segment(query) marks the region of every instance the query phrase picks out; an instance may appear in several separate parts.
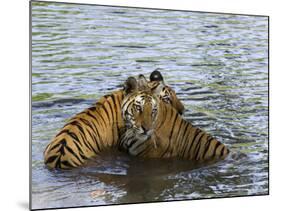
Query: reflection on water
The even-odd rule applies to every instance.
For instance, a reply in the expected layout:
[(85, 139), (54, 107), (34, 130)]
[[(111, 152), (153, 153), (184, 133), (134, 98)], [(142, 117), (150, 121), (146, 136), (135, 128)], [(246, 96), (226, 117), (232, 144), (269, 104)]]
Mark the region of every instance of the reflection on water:
[[(32, 193), (32, 207), (37, 208), (110, 204), (150, 201), (177, 200), (186, 199), (268, 194), (268, 34), (267, 17), (242, 16), (188, 12), (138, 9), (69, 4), (44, 3), (32, 2)], [(91, 160), (87, 166), (69, 171), (47, 170), (43, 163), (43, 151), (50, 140), (64, 124), (67, 119), (89, 106), (103, 95), (118, 89), (127, 77), (141, 73), (147, 75), (156, 68), (161, 68), (167, 83), (175, 89), (186, 108), (184, 118), (207, 131), (225, 144), (233, 151), (233, 155), (220, 162), (203, 166), (185, 161), (175, 160), (143, 160), (131, 157), (116, 151), (109, 151)]]

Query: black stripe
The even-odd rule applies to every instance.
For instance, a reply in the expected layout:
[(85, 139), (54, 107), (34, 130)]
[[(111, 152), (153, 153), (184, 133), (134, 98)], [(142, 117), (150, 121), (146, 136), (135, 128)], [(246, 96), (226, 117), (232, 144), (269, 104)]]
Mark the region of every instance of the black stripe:
[[(184, 147), (188, 142), (188, 140), (187, 142), (185, 138), (189, 124), (188, 122), (184, 122), (186, 123), (185, 126), (181, 141), (183, 142), (181, 144), (182, 146), (180, 147), (181, 151), (182, 152), (185, 151)], [(181, 153), (179, 153), (181, 154), (183, 154)], [(182, 144), (183, 143), (183, 145)]]
[[(85, 119), (81, 118), (78, 119), (82, 122), (92, 130), (94, 130), (94, 129), (89, 121)], [(91, 132), (86, 128), (85, 129), (91, 137), (93, 141), (95, 138), (96, 140), (96, 136), (94, 135), (97, 135)]]
[[(79, 133), (82, 139), (81, 141), (83, 141), (83, 142), (87, 147), (89, 150), (89, 145), (88, 147), (86, 141), (87, 143), (87, 138), (86, 138), (84, 130), (78, 121), (75, 121), (71, 123), (73, 125), (77, 127), (80, 132), (81, 133)], [(77, 138), (77, 135), (76, 136)], [(78, 139), (79, 141), (79, 138)]]
[(207, 152), (210, 146), (211, 142), (213, 139), (213, 137), (209, 136), (207, 142), (205, 144), (205, 149), (203, 153), (202, 159), (204, 159)]
[[(177, 144), (176, 147), (178, 148), (179, 147), (179, 143), (177, 143), (177, 140), (181, 132), (182, 122), (183, 124), (183, 119), (180, 118), (180, 124), (175, 138), (173, 139), (175, 144)], [(174, 147), (172, 147), (171, 151), (171, 155), (172, 153), (173, 155)]]
[(127, 109), (126, 111), (125, 109), (125, 117), (129, 116), (132, 117), (132, 116)]
[(62, 146), (66, 146), (67, 145), (66, 140), (65, 138), (61, 140), (61, 142)]
[[(155, 83), (152, 83), (151, 86), (150, 90), (153, 92), (160, 84), (159, 82)], [(155, 80), (155, 82), (156, 82), (156, 81)]]
[(225, 148), (225, 147), (224, 145), (221, 150), (221, 154), (220, 152), (221, 157), (225, 154), (223, 153)]
[[(67, 132), (67, 129), (64, 129), (60, 131), (55, 137), (57, 137), (63, 133)], [(66, 123), (66, 125), (64, 127), (68, 125)]]
[(114, 108), (113, 111), (117, 112), (116, 113), (116, 122), (117, 120), (117, 115), (118, 111), (115, 98), (113, 94), (112, 99), (113, 104)]
[(125, 101), (122, 103), (121, 110), (124, 110), (124, 107), (127, 105), (127, 110), (124, 111), (127, 111), (128, 109), (129, 107), (130, 109), (131, 104), (135, 101), (133, 101), (129, 99), (126, 100), (128, 101)]
[[(112, 102), (108, 101), (110, 112), (111, 110), (111, 114), (112, 118), (110, 119), (109, 120), (110, 123), (110, 120), (112, 120), (112, 129), (111, 127), (112, 133), (112, 138), (114, 142), (115, 139), (114, 135), (115, 135), (114, 131), (115, 127), (114, 120), (115, 122), (114, 115), (114, 111), (112, 106)], [(112, 100), (112, 95), (111, 98)]]
[(215, 145), (213, 153), (213, 157), (217, 156), (216, 155), (216, 151), (219, 146), (220, 146), (220, 142), (216, 141), (216, 145)]
[[(97, 141), (95, 137), (93, 135), (95, 134), (92, 134), (86, 127), (85, 131), (86, 130), (92, 139), (93, 143), (96, 143), (97, 149), (98, 147), (99, 153), (101, 151)], [(97, 152), (95, 148), (94, 148), (90, 142), (86, 142), (90, 144), (89, 145), (93, 152), (94, 151), (97, 155)]]
[(112, 97), (112, 94), (107, 94), (103, 96), (105, 97), (103, 98), (109, 99), (107, 98)]
[(120, 121), (119, 116), (120, 116), (122, 115), (120, 110), (118, 110), (117, 102), (118, 104), (119, 102), (117, 97), (115, 100), (115, 97), (117, 96), (113, 95), (112, 99), (114, 107), (114, 111), (116, 112), (116, 117), (115, 122), (116, 120), (117, 135), (118, 135), (117, 139), (119, 139), (120, 133), (120, 128), (119, 128), (121, 123), (118, 121)]
[(93, 112), (96, 111), (96, 106), (91, 106), (93, 107), (91, 107), (87, 109)]
[(128, 99), (124, 105), (123, 103), (122, 109), (123, 111), (123, 107), (126, 105), (127, 105), (127, 109), (129, 109), (132, 105), (132, 103), (133, 105), (135, 101), (131, 99)]
[[(108, 120), (110, 120), (108, 111), (107, 110), (104, 105), (100, 107), (103, 109)], [(106, 121), (103, 122), (108, 123)], [(100, 116), (101, 116), (101, 115), (100, 114)], [(103, 118), (103, 117), (102, 116), (102, 118)]]
[(201, 139), (205, 134), (202, 130), (202, 135), (200, 135), (199, 139), (198, 137), (198, 142), (194, 150), (195, 152), (194, 160), (195, 158), (196, 160), (199, 153), (201, 146), (201, 142), (202, 144)]
[(176, 121), (178, 117), (178, 112), (177, 114), (176, 112), (175, 117), (173, 121), (172, 128), (170, 132), (170, 135), (168, 140), (169, 142), (168, 141), (168, 146), (164, 152), (161, 156), (162, 157), (166, 154), (170, 147), (172, 139), (171, 141), (171, 137), (172, 137), (175, 124)]
[[(92, 115), (89, 111), (87, 112), (86, 113), (86, 114), (95, 120), (96, 120), (97, 124), (99, 122), (96, 117), (97, 116)], [(94, 126), (96, 125), (94, 124), (93, 124)], [(96, 113), (98, 113), (97, 111)]]
[(74, 141), (73, 142), (80, 152), (82, 151), (82, 147), (81, 149), (82, 146), (78, 146), (80, 145), (80, 141), (75, 133), (71, 132), (68, 132), (68, 135), (72, 137)]
[[(91, 151), (91, 150), (95, 152), (95, 148), (94, 150), (93, 148), (89, 142), (88, 138), (87, 140), (85, 136), (85, 140), (82, 136), (82, 135), (81, 135), (83, 143), (84, 143), (87, 148)], [(86, 136), (84, 133), (83, 135)], [(88, 131), (87, 128), (86, 131)], [(91, 134), (90, 136), (92, 137)], [(80, 154), (81, 156), (81, 153)]]
[(227, 147), (227, 154), (231, 153), (230, 152), (230, 151)]
[[(131, 141), (130, 145), (128, 145), (128, 149), (132, 147), (138, 140), (139, 139), (134, 139), (134, 141)], [(127, 138), (127, 140), (128, 140), (128, 139)]]
[[(119, 102), (123, 101), (124, 97), (125, 99), (124, 92), (122, 92), (116, 96), (119, 98), (120, 96)], [(121, 104), (120, 103), (120, 105), (121, 105)]]
[(97, 102), (96, 105), (96, 107), (102, 106), (103, 104), (99, 102)]
[(58, 153), (59, 151), (61, 155), (65, 155), (65, 153), (64, 148), (67, 144), (65, 139), (62, 139), (60, 143), (61, 145), (61, 146), (57, 151)]
[(59, 158), (56, 162), (55, 167), (56, 168), (61, 168), (61, 154)]
[(80, 132), (84, 133), (84, 131), (82, 127), (78, 121), (77, 120), (72, 122), (69, 124), (77, 126), (80, 131)]
[(93, 115), (88, 111), (86, 112), (85, 113), (97, 121), (96, 117)]
[[(112, 119), (114, 122), (114, 112), (113, 114), (114, 111), (112, 105), (110, 101), (108, 101), (110, 112), (111, 110), (110, 114), (111, 112)], [(111, 97), (111, 99), (112, 99), (112, 98)], [(110, 121), (110, 118), (109, 119)]]
[(72, 159), (71, 160), (72, 164), (73, 163), (75, 164), (73, 165), (68, 161), (71, 159), (69, 159), (65, 161), (61, 161), (61, 157), (60, 160), (60, 167), (58, 168), (62, 168), (61, 165), (62, 164), (66, 162), (68, 162), (70, 166), (68, 167), (76, 167), (74, 165), (78, 166), (82, 165), (76, 162)]
[(62, 164), (70, 168), (75, 167), (67, 161), (61, 161), (61, 165)]
[(180, 123), (178, 131), (175, 139), (174, 139), (176, 142), (181, 131), (181, 128), (183, 123), (183, 119), (180, 119)]
[[(82, 128), (79, 122), (75, 121), (74, 123), (73, 121), (73, 125), (77, 126), (80, 132), (80, 135), (85, 146), (90, 150), (93, 149), (91, 150), (95, 151), (90, 144), (91, 143), (88, 143), (87, 137), (86, 137), (84, 129)], [(81, 148), (80, 152), (81, 151), (83, 152)]]
[(73, 160), (71, 161), (77, 166), (82, 165), (78, 163)]
[(81, 152), (79, 153), (82, 159), (87, 160), (89, 158), (87, 157), (83, 154)]
[(52, 156), (50, 156), (45, 162), (45, 164), (52, 163), (54, 161), (56, 161), (54, 160), (58, 158), (58, 156), (56, 155)]
[(127, 102), (122, 102), (121, 106), (121, 110), (123, 110), (125, 105), (126, 105)]
[[(98, 125), (94, 124), (94, 123), (93, 121), (93, 126), (95, 129), (97, 137), (98, 135), (98, 140), (96, 141), (101, 140), (102, 140), (100, 135), (99, 131), (96, 126)], [(96, 120), (96, 124), (98, 121), (95, 116), (94, 116), (88, 112), (86, 113), (91, 117)]]
[(68, 131), (67, 133), (70, 137), (71, 135), (71, 138), (75, 140), (75, 141), (79, 143), (80, 140), (79, 139), (75, 133), (73, 132)]
[[(104, 128), (101, 124), (100, 127), (102, 127), (99, 129), (105, 129), (105, 134), (108, 126), (108, 124), (103, 117), (100, 112), (96, 112), (102, 120), (104, 122), (103, 126), (104, 124)], [(106, 143), (104, 143), (104, 141), (100, 136), (100, 130), (97, 130), (97, 132), (99, 135), (100, 139), (99, 140), (101, 143), (104, 148)], [(102, 106), (101, 108), (103, 108), (106, 113), (107, 116), (107, 112), (106, 109)]]
[[(187, 123), (187, 127), (185, 133), (185, 135), (183, 137), (183, 143), (182, 150), (183, 148), (182, 156), (183, 158), (187, 149), (187, 147), (189, 144), (188, 138), (190, 134), (189, 133), (189, 132), (192, 128), (192, 126), (190, 126), (190, 123)], [(191, 129), (187, 130), (189, 126), (191, 127), (189, 128)]]
[(201, 131), (200, 129), (196, 128), (196, 130), (192, 141), (191, 142), (190, 146), (188, 150), (188, 154), (189, 154), (195, 140), (197, 136), (197, 134), (198, 136)]
[[(98, 114), (104, 123), (105, 128), (107, 125), (107, 120), (106, 122), (103, 116), (102, 116), (100, 112), (97, 111), (96, 113)], [(104, 105), (102, 105), (100, 109), (103, 109), (105, 111), (108, 121), (109, 119), (108, 114), (106, 108), (105, 110)]]
[(59, 141), (58, 143), (51, 147), (48, 151), (52, 151), (53, 150), (57, 147), (61, 145), (61, 143)]
[[(162, 110), (163, 109), (162, 113), (163, 115), (161, 123), (159, 124), (160, 126), (163, 125), (167, 118), (164, 117), (167, 117), (167, 111), (166, 106), (163, 102)], [(170, 113), (173, 113), (171, 111), (170, 109)]]
[(84, 162), (77, 156), (79, 155), (76, 155), (72, 149), (68, 146), (66, 145), (65, 147), (70, 153), (76, 157), (78, 161), (82, 164)]
[[(87, 110), (87, 114), (91, 117), (96, 120), (97, 124), (98, 123), (102, 121), (98, 121), (96, 116), (92, 115), (89, 110), (88, 112)], [(103, 122), (105, 126), (105, 121), (98, 111), (97, 109), (95, 112), (95, 114), (98, 114)]]
[(173, 121), (172, 128), (170, 133), (169, 140), (171, 139), (173, 134), (176, 121), (178, 117), (178, 113), (177, 112)]
[[(128, 139), (132, 137), (131, 135), (129, 136), (128, 137), (125, 131), (124, 131), (120, 138), (119, 147), (119, 149), (122, 149), (123, 145), (125, 145), (125, 144), (128, 140)], [(124, 148), (126, 148), (125, 146)]]
[(61, 146), (59, 150), (58, 150), (60, 153), (60, 155), (65, 155), (64, 146)]
[(81, 121), (86, 125), (92, 129), (93, 129), (91, 123), (87, 120), (83, 118), (79, 118), (80, 122)]
[(152, 93), (158, 86), (159, 85), (152, 87), (151, 89)]

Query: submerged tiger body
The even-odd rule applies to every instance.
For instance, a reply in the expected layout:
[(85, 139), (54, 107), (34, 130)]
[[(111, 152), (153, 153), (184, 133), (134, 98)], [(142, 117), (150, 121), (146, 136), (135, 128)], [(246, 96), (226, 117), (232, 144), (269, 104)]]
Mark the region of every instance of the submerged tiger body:
[[(66, 169), (81, 166), (90, 158), (94, 156), (108, 148), (114, 147), (119, 145), (120, 138), (123, 133), (125, 127), (125, 123), (122, 118), (121, 111), (121, 103), (124, 99), (124, 95), (129, 93), (131, 89), (144, 90), (149, 90), (159, 97), (157, 98), (169, 99), (162, 102), (172, 105), (180, 113), (182, 113), (184, 108), (175, 95), (175, 92), (168, 86), (164, 85), (163, 80), (159, 81), (146, 81), (145, 76), (140, 75), (137, 82), (136, 78), (131, 77), (126, 81), (124, 89), (113, 92), (112, 94), (103, 96), (95, 105), (77, 114), (68, 121), (61, 130), (47, 146), (44, 152), (44, 163), (50, 168), (59, 168)], [(153, 72), (151, 76), (159, 74), (162, 75), (158, 72)]]
[(125, 97), (122, 103), (122, 115), (126, 125), (126, 130), (123, 134), (120, 141), (119, 146), (120, 149), (124, 149), (131, 155), (149, 158), (167, 158), (176, 157), (189, 160), (198, 160), (203, 161), (213, 159), (223, 159), (228, 155), (229, 151), (226, 146), (202, 130), (194, 126), (182, 118), (174, 108), (164, 102), (148, 91), (135, 91)]

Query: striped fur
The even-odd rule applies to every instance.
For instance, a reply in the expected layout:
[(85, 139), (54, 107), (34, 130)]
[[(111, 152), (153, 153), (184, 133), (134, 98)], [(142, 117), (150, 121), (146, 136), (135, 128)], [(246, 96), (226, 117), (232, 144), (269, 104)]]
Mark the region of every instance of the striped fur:
[(176, 157), (191, 160), (200, 160), (202, 161), (217, 158), (223, 159), (228, 155), (229, 151), (226, 146), (218, 141), (210, 135), (183, 119), (174, 108), (160, 100), (149, 91), (137, 91), (126, 96), (122, 103), (122, 115), (126, 125), (126, 131), (122, 136), (120, 141), (119, 148), (125, 150), (131, 155), (149, 158), (167, 158)]
[(122, 128), (124, 127), (124, 122), (120, 114), (120, 107), (123, 96), (123, 91), (121, 90), (112, 93), (111, 95), (104, 96), (101, 101), (102, 103), (98, 102), (97, 105), (89, 108), (71, 118), (67, 123), (48, 145), (44, 152), (44, 156), (45, 164), (50, 168), (61, 168), (65, 169), (79, 166), (84, 164), (89, 158), (94, 156), (107, 148), (116, 146), (120, 136)]
[(106, 95), (99, 100), (96, 105), (87, 109), (71, 118), (61, 130), (47, 146), (44, 152), (44, 163), (50, 168), (58, 168), (67, 169), (83, 165), (87, 160), (105, 149), (119, 145), (119, 141), (125, 126), (121, 114), (121, 104), (125, 93), (128, 94), (128, 90), (134, 89), (135, 90), (150, 90), (158, 96), (166, 96), (166, 98), (171, 99), (164, 103), (167, 103), (179, 110), (179, 112), (183, 112), (183, 107), (181, 103), (175, 101), (179, 101), (173, 92), (165, 93), (166, 89), (171, 90), (170, 87), (163, 85), (163, 83), (159, 81), (149, 81), (143, 80), (143, 76), (140, 76), (138, 81), (131, 77), (126, 81), (124, 90), (116, 91), (109, 95)]

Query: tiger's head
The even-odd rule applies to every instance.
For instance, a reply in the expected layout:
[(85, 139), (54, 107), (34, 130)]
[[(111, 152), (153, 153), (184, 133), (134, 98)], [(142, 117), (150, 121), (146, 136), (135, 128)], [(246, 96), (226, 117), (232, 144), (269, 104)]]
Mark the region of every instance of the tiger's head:
[(157, 118), (159, 107), (159, 103), (160, 99), (155, 95), (151, 92), (147, 90), (141, 91), (136, 91), (132, 93), (125, 97), (122, 104), (122, 116), (125, 122), (126, 127), (127, 131), (130, 130), (130, 132), (134, 134), (138, 140), (142, 140), (144, 141), (150, 138), (153, 134)]
[(184, 110), (184, 106), (177, 97), (174, 90), (170, 87), (164, 84), (163, 78), (160, 72), (156, 70), (151, 73), (149, 82), (143, 75), (139, 75), (138, 80), (133, 77), (129, 77), (125, 83), (125, 97), (122, 103), (122, 116), (124, 120), (126, 125), (127, 133), (133, 133), (128, 135), (135, 135), (138, 140), (145, 140), (149, 139), (152, 135), (154, 130), (157, 118), (160, 104), (163, 103), (167, 104), (176, 109), (178, 113), (182, 114)]
[(165, 103), (170, 105), (177, 110), (178, 113), (182, 115), (184, 111), (184, 106), (180, 100), (178, 98), (174, 90), (169, 86), (164, 83), (164, 80), (162, 75), (157, 69), (151, 73), (150, 77), (150, 81), (147, 81), (144, 75), (140, 74), (137, 80), (133, 77), (129, 77), (127, 81), (126, 81), (124, 85), (126, 94), (137, 90), (140, 91), (147, 91), (151, 92), (155, 95), (162, 101)]

